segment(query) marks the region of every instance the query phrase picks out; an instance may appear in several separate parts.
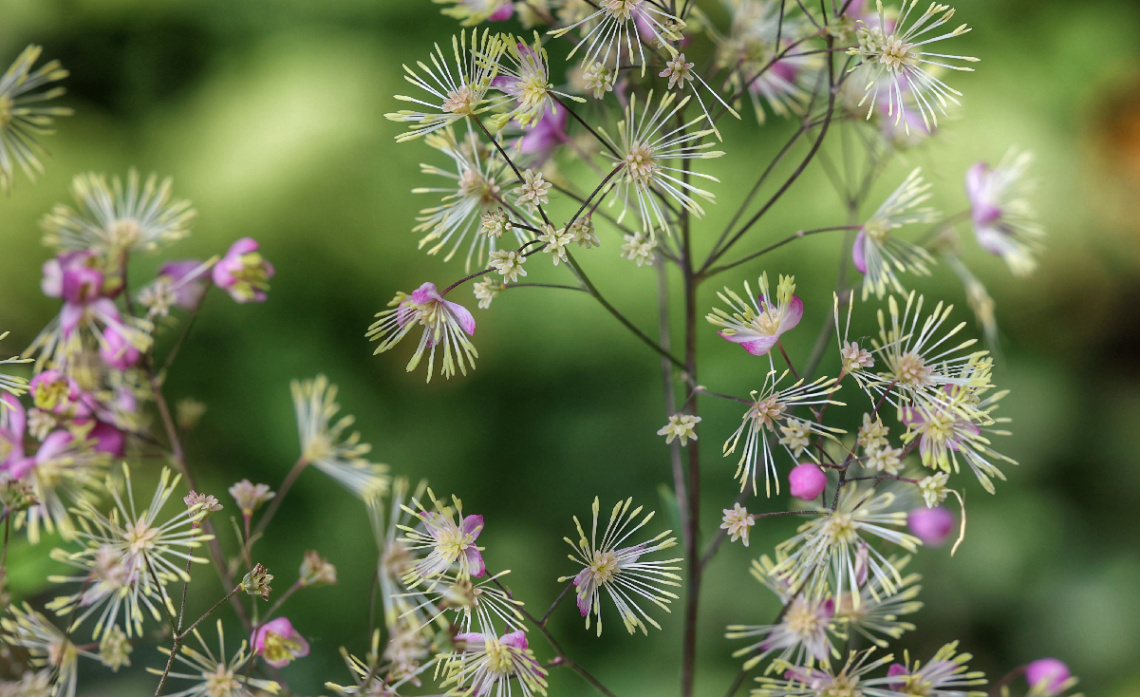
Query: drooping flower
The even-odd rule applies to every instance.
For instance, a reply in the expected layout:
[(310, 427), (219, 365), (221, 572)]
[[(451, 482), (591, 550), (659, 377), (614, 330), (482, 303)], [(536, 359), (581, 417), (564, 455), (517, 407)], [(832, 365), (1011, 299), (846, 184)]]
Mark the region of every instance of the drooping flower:
[[(513, 176), (506, 161), (490, 153), (474, 134), (470, 132), (460, 143), (450, 127), (426, 136), (425, 143), (452, 159), (453, 169), (447, 169), (421, 163), (422, 173), (443, 177), (449, 181), (443, 186), (415, 188), (412, 193), (442, 195), (441, 204), (421, 210), (413, 231), (425, 233), (418, 244), (420, 248), (429, 245), (427, 254), (435, 255), (446, 246), (452, 245), (443, 260), (450, 261), (470, 234), (471, 238), (465, 260), (465, 271), (470, 273), (473, 262), (481, 266), (488, 250), (496, 251), (498, 241), (505, 232), (511, 232), (520, 245), (531, 238), (526, 228), (514, 226), (506, 211), (501, 208), (503, 192)], [(473, 233), (477, 222), (482, 222), (479, 230)]]
[(140, 303), (148, 309), (148, 317), (167, 316), (172, 308), (176, 307), (189, 312), (197, 310), (212, 281), (211, 270), (216, 258), (204, 262), (196, 259), (167, 262), (160, 268), (155, 280), (140, 290), (138, 296)]
[(777, 546), (777, 552), (785, 556), (773, 570), (790, 588), (802, 588), (808, 598), (820, 598), (827, 595), (829, 588), (834, 598), (850, 592), (858, 603), (859, 577), (865, 573), (868, 578), (878, 579), (879, 586), (888, 593), (896, 591), (903, 578), (897, 568), (880, 552), (867, 544), (862, 535), (874, 536), (914, 553), (921, 540), (897, 529), (906, 524), (906, 513), (894, 510), (895, 496), (890, 493), (853, 487), (844, 490), (835, 511), (824, 507), (815, 508), (821, 515), (802, 524), (795, 535)]
[(1026, 172), (1032, 160), (1032, 154), (1011, 148), (995, 168), (982, 161), (977, 163), (967, 171), (966, 186), (971, 208), (971, 217), (978, 242), (985, 250), (1002, 258), (1017, 277), (1028, 276), (1037, 266), (1034, 254), (1040, 251), (1044, 235), (1027, 197), (1037, 188), (1034, 181), (1026, 179)]
[(90, 250), (116, 260), (122, 253), (138, 251), (150, 252), (183, 238), (189, 233), (189, 226), (196, 213), (187, 200), (171, 200), (172, 181), (169, 177), (159, 183), (156, 174), (150, 174), (140, 188), (139, 174), (133, 169), (128, 172), (126, 186), (116, 175), (109, 186), (105, 175), (90, 173), (77, 175), (73, 180), (71, 190), (78, 209), (59, 203), (43, 220), (45, 244), (63, 250)]
[(275, 267), (259, 253), (259, 245), (253, 238), (240, 238), (232, 244), (225, 256), (214, 265), (212, 271), (212, 279), (217, 286), (228, 293), (238, 303), (256, 302), (265, 302), (269, 287), (268, 280), (275, 275)]
[[(715, 143), (699, 141), (712, 134), (713, 130), (689, 131), (704, 116), (698, 117), (682, 125), (675, 123), (674, 116), (685, 107), (690, 98), (686, 97), (678, 102), (674, 93), (665, 93), (654, 107), (651, 91), (639, 113), (636, 95), (631, 96), (622, 121), (618, 122), (618, 139), (612, 138), (604, 129), (600, 129), (609, 147), (603, 154), (613, 160), (617, 173), (613, 202), (620, 201), (623, 210), (618, 218), (619, 223), (631, 207), (631, 198), (640, 218), (643, 232), (651, 238), (657, 228), (668, 231), (672, 225), (661, 198), (671, 199), (696, 216), (703, 216), (704, 210), (693, 196), (715, 201), (715, 195), (686, 182), (686, 177), (697, 177), (716, 182), (716, 177), (682, 168), (691, 161), (721, 157), (723, 152), (709, 150)], [(669, 167), (667, 162), (680, 159), (682, 167)]]
[(296, 659), (307, 656), (310, 650), (309, 644), (303, 636), (295, 630), (288, 618), (284, 617), (278, 617), (257, 628), (254, 633), (251, 640), (254, 655), (261, 655), (266, 663), (275, 668), (281, 668)]
[[(175, 663), (168, 677), (174, 679), (191, 681), (196, 684), (169, 695), (169, 697), (251, 697), (254, 693), (251, 688), (276, 695), (281, 687), (276, 682), (257, 678), (247, 678), (246, 666), (251, 657), (247, 642), (243, 641), (231, 658), (226, 650), (222, 623), (220, 619), (216, 624), (219, 644), (217, 654), (206, 643), (197, 628), (192, 631), (201, 649), (184, 644), (175, 658)], [(148, 672), (161, 676), (161, 670), (147, 667)], [(160, 651), (169, 657), (170, 648), (160, 647)]]
[(920, 175), (920, 169), (916, 167), (861, 228), (855, 240), (852, 252), (853, 264), (864, 276), (862, 297), (865, 301), (872, 292), (880, 299), (889, 289), (900, 294), (905, 292), (897, 273), (908, 272), (918, 275), (929, 275), (928, 264), (934, 264), (934, 258), (925, 249), (894, 236), (891, 232), (908, 224), (933, 222), (938, 215), (932, 208), (915, 208), (929, 199), (931, 185), (925, 183)]
[(546, 673), (529, 648), (525, 633), (521, 630), (498, 636), (485, 629), (483, 633), (463, 633), (455, 637), (456, 652), (449, 657), (448, 674), (443, 685), (452, 685), (457, 694), (463, 694), (475, 697), (492, 694), (496, 697), (502, 697), (511, 695), (511, 680), (515, 679), (524, 697), (529, 697), (533, 694), (546, 695)]
[(519, 153), (527, 157), (528, 167), (541, 167), (554, 153), (558, 147), (570, 141), (570, 137), (566, 132), (569, 116), (568, 110), (563, 108), (548, 107), (538, 121), (515, 142), (515, 147)]
[(428, 383), (432, 375), (437, 347), (442, 346), (441, 374), (448, 379), (454, 375), (457, 365), (461, 374), (466, 375), (468, 362), (473, 369), (478, 352), (468, 337), (474, 335), (476, 324), (470, 312), (459, 304), (445, 300), (432, 282), (426, 282), (410, 295), (400, 292), (388, 304), (389, 309), (376, 314), (377, 321), (370, 326), (366, 334), (370, 340), (381, 342), (373, 354), (382, 353), (394, 347), (415, 327), (422, 326), (423, 331), (416, 349), (406, 368), (409, 372), (415, 369), (426, 350), (429, 356), (427, 375)]
[(415, 517), (418, 526), (400, 525), (405, 534), (406, 547), (411, 551), (426, 551), (425, 555), (406, 571), (403, 582), (411, 587), (427, 581), (433, 584), (435, 579), (454, 569), (459, 579), (484, 576), (486, 569), (481, 553), (482, 549), (475, 543), (483, 529), (483, 515), (463, 515), (461, 500), (452, 496), (453, 507), (436, 499), (430, 487), (427, 491), (432, 504), (431, 510), (426, 510), (417, 498), (412, 501), (416, 510), (405, 507)]
[(21, 53), (0, 79), (0, 189), (7, 193), (12, 185), (15, 166), (19, 166), (30, 179), (34, 180), (36, 174), (45, 171), (39, 159), (42, 148), (36, 141), (36, 136), (52, 134), (52, 121), (54, 117), (72, 115), (72, 109), (42, 104), (63, 95), (65, 89), (58, 86), (33, 94), (34, 90), (67, 77), (68, 73), (57, 60), (48, 61), (33, 72), (32, 68), (42, 51), (41, 46), (29, 45)]
[[(671, 55), (677, 52), (670, 42), (679, 41), (681, 37), (678, 28), (683, 25), (678, 18), (650, 0), (602, 0), (595, 11), (577, 21), (550, 32), (554, 37), (560, 37), (573, 30), (581, 28), (581, 38), (567, 57), (571, 58), (582, 46), (586, 45), (583, 62), (607, 65), (640, 65), (643, 76), (647, 63), (640, 33), (647, 32), (646, 41), (651, 44), (658, 42)], [(634, 63), (634, 45), (640, 62)]]
[(159, 621), (166, 611), (157, 585), (139, 558), (129, 551), (110, 544), (100, 544), (95, 548), (89, 548), (70, 554), (65, 550), (57, 548), (52, 551), (53, 560), (75, 567), (80, 573), (71, 575), (53, 575), (48, 580), (55, 584), (79, 584), (79, 591), (59, 596), (47, 605), (47, 609), (55, 611), (59, 616), (69, 618), (72, 627), (77, 627), (95, 615), (96, 619), (92, 632), (93, 638), (97, 640), (105, 633), (118, 630), (121, 619), (127, 637), (142, 636), (142, 622), (149, 616)]
[(291, 382), (291, 388), (301, 446), (301, 457), (363, 499), (381, 495), (386, 491), (390, 480), (387, 466), (371, 462), (365, 456), (372, 450), (369, 444), (360, 442), (360, 434), (356, 432), (346, 433), (354, 422), (354, 417), (348, 415), (335, 419), (341, 407), (336, 402), (337, 386), (331, 385), (325, 375), (318, 375), (315, 379)]
[[(762, 469), (765, 475), (766, 495), (771, 496), (772, 481), (775, 480), (776, 493), (779, 493), (779, 477), (776, 469), (772, 439), (782, 444), (793, 458), (798, 456), (782, 438), (770, 438), (770, 434), (776, 434), (792, 417), (792, 412), (797, 408), (827, 404), (842, 405), (830, 399), (830, 395), (837, 390), (835, 379), (823, 377), (806, 384), (801, 380), (786, 388), (779, 389), (779, 384), (788, 373), (778, 374), (774, 370), (767, 373), (763, 387), (751, 393), (752, 404), (743, 416), (741, 425), (724, 443), (722, 450), (724, 456), (734, 453), (743, 435), (744, 443), (734, 478), (741, 481), (741, 492), (751, 483), (754, 494), (758, 492), (757, 477), (758, 470)], [(806, 429), (812, 434), (829, 438), (842, 431), (805, 419), (796, 419), (798, 427)]]
[(749, 535), (751, 528), (755, 523), (755, 518), (739, 503), (735, 503), (733, 509), (722, 509), (723, 516), (720, 529), (726, 530), (731, 542), (741, 539), (746, 548), (749, 544)]
[(715, 307), (706, 317), (707, 321), (721, 329), (718, 333), (722, 338), (740, 345), (752, 355), (761, 356), (766, 354), (777, 344), (782, 334), (796, 327), (803, 316), (803, 303), (794, 293), (795, 281), (793, 276), (780, 276), (774, 303), (770, 292), (768, 278), (765, 271), (758, 280), (759, 294), (754, 296), (747, 280), (745, 284), (745, 296), (750, 299), (746, 301), (726, 286), (723, 292), (718, 292), (718, 297), (731, 308), (731, 312)]
[(892, 665), (889, 674), (892, 688), (903, 695), (920, 695), (924, 697), (985, 697), (988, 693), (978, 690), (971, 690), (967, 688), (984, 685), (987, 681), (981, 671), (969, 671), (966, 664), (973, 658), (969, 653), (957, 654), (957, 641), (942, 646), (925, 665), (916, 660), (912, 662), (908, 652), (904, 652), (904, 663)]
[(449, 65), (448, 60), (438, 42), (431, 57), (434, 70), (423, 62), (417, 63), (422, 75), (405, 65), (406, 81), (428, 93), (424, 99), (400, 95), (395, 99), (423, 106), (427, 111), (402, 110), (384, 115), (390, 120), (411, 124), (408, 130), (396, 137), (397, 143), (417, 138), (493, 108), (494, 104), (484, 101), (498, 70), (498, 59), (504, 49), (502, 38), (486, 29), (480, 34), (476, 27), (469, 35), (464, 31), (451, 38), (454, 65)]
[(560, 583), (573, 580), (578, 608), (589, 630), (592, 615), (596, 622), (598, 636), (602, 632), (601, 609), (601, 590), (605, 590), (613, 601), (628, 632), (632, 634), (638, 629), (647, 634), (646, 622), (659, 630), (661, 626), (646, 613), (639, 603), (639, 598), (649, 601), (668, 612), (667, 604), (678, 597), (663, 587), (680, 587), (679, 567), (669, 566), (682, 559), (643, 561), (643, 556), (676, 546), (676, 539), (669, 536), (672, 531), (665, 531), (643, 543), (622, 547), (631, 536), (646, 525), (654, 517), (651, 511), (639, 523), (636, 519), (643, 509), (640, 505), (631, 512), (632, 498), (617, 502), (612, 510), (600, 543), (597, 538), (600, 502), (596, 496), (592, 506), (593, 520), (589, 538), (575, 515), (574, 520), (579, 536), (578, 542), (563, 538), (576, 551), (570, 558), (584, 567), (578, 574), (558, 579)]
[(901, 13), (896, 22), (889, 23), (885, 17), (881, 0), (877, 0), (879, 21), (873, 25), (860, 22), (857, 31), (858, 46), (850, 48), (848, 53), (861, 59), (860, 65), (868, 66), (864, 100), (871, 99), (868, 114), (874, 109), (880, 90), (886, 89), (889, 115), (901, 123), (906, 111), (907, 95), (911, 95), (927, 127), (938, 125), (936, 110), (945, 115), (948, 103), (958, 104), (959, 91), (946, 85), (934, 72), (939, 68), (962, 71), (973, 71), (970, 67), (954, 63), (950, 61), (977, 62), (975, 57), (929, 52), (926, 47), (944, 39), (959, 36), (971, 30), (965, 24), (945, 33), (929, 36), (952, 19), (955, 11), (947, 5), (932, 2), (925, 12), (907, 26), (911, 13), (920, 0), (903, 0)]

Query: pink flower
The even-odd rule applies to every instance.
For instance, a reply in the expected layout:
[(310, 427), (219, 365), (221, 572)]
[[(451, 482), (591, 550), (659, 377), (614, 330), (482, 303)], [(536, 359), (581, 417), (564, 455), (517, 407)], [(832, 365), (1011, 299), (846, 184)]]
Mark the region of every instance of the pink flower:
[(24, 440), (26, 429), (26, 413), (23, 406), (17, 398), (10, 394), (1, 394), (0, 400), (0, 433), (0, 471), (12, 472), (14, 468), (24, 468), (25, 453)]
[(71, 378), (60, 371), (52, 369), (43, 371), (32, 378), (29, 387), (34, 403), (37, 408), (59, 414), (69, 410), (72, 405), (76, 404), (80, 396), (80, 390), (77, 383)]
[(275, 267), (258, 252), (259, 244), (251, 238), (241, 238), (233, 244), (222, 259), (215, 264), (211, 274), (215, 284), (227, 292), (236, 301), (240, 303), (265, 301), (269, 287), (267, 280), (275, 274)]
[(497, 9), (488, 16), (487, 21), (496, 22), (509, 20), (513, 16), (514, 10), (512, 2), (506, 2), (505, 4)]
[(932, 508), (919, 507), (913, 510), (908, 514), (907, 521), (908, 529), (928, 546), (937, 547), (943, 545), (954, 529), (956, 522), (955, 514), (945, 508), (940, 506)]
[(284, 617), (279, 617), (257, 628), (252, 638), (253, 654), (262, 656), (267, 664), (275, 668), (282, 668), (296, 658), (307, 656), (310, 650), (309, 644), (293, 627), (290, 621)]
[(417, 566), (417, 572), (427, 578), (432, 578), (449, 570), (453, 564), (458, 563), (461, 576), (480, 577), (486, 573), (485, 564), (479, 548), (475, 543), (484, 526), (483, 515), (469, 515), (463, 518), (457, 526), (449, 514), (445, 515), (438, 512), (422, 511), (420, 515), (425, 529), (434, 542), (428, 555)]
[[(731, 312), (716, 308), (705, 318), (712, 324), (722, 328), (717, 334), (726, 340), (738, 344), (752, 355), (761, 356), (767, 354), (779, 341), (781, 335), (797, 326), (803, 315), (803, 303), (793, 292), (795, 288), (794, 277), (781, 276), (776, 295), (776, 303), (771, 303), (767, 276), (765, 272), (759, 279), (760, 294), (750, 304), (728, 288), (718, 296), (731, 307)], [(745, 282), (746, 297), (752, 298), (750, 285)]]
[(195, 310), (201, 301), (207, 289), (211, 279), (207, 273), (209, 267), (199, 260), (191, 260), (168, 262), (161, 267), (158, 274), (158, 278), (168, 283), (175, 298), (175, 305), (185, 310), (191, 311)]
[(1026, 668), (1026, 678), (1031, 688), (1044, 689), (1047, 696), (1052, 697), (1060, 694), (1065, 688), (1065, 683), (1071, 678), (1071, 674), (1066, 664), (1055, 658), (1042, 658), (1028, 664)]
[(978, 162), (969, 169), (966, 176), (966, 188), (971, 207), (971, 216), (978, 244), (985, 250), (1002, 258), (1016, 276), (1026, 276), (1036, 268), (1035, 254), (1040, 248), (1044, 233), (1036, 220), (1027, 198), (1035, 188), (1035, 184), (1025, 177), (1032, 158), (1031, 154), (1011, 149), (994, 168), (983, 162)]
[(430, 382), (437, 346), (443, 345), (443, 358), (441, 372), (448, 379), (455, 373), (456, 362), (461, 373), (466, 375), (467, 362), (473, 367), (478, 353), (468, 336), (474, 336), (476, 324), (472, 314), (460, 304), (444, 300), (433, 283), (427, 281), (410, 295), (400, 291), (388, 305), (390, 309), (380, 312), (366, 334), (370, 340), (382, 342), (373, 353), (378, 354), (395, 347), (416, 325), (424, 328), (416, 351), (405, 369), (410, 372), (417, 367), (425, 351), (429, 349), (428, 378)]
[(100, 346), (100, 355), (106, 364), (120, 371), (124, 371), (135, 365), (141, 357), (141, 353), (124, 335), (116, 325), (112, 325), (105, 328)]
[(69, 303), (84, 304), (101, 297), (104, 293), (105, 275), (95, 267), (99, 260), (95, 253), (87, 251), (77, 251), (64, 253), (42, 264), (43, 276), (40, 286), (47, 297), (60, 298)]
[(806, 501), (810, 501), (820, 496), (827, 484), (827, 477), (818, 465), (811, 463), (803, 463), (792, 469), (788, 476), (789, 480), (791, 495)]
[(521, 153), (536, 156), (532, 166), (538, 167), (545, 163), (558, 147), (570, 140), (566, 130), (569, 114), (565, 108), (556, 108), (549, 105), (543, 115), (533, 127), (515, 142)]

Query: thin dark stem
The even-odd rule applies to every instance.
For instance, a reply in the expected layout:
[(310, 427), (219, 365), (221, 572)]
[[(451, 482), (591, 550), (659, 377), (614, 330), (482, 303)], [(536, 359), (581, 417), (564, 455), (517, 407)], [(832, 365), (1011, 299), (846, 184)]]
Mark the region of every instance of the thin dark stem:
[(547, 622), (553, 613), (574, 586), (573, 583), (568, 583), (548, 609), (541, 619), (539, 624), (545, 626)]
[(1001, 694), (1001, 689), (1012, 682), (1025, 673), (1027, 666), (1022, 665), (1011, 671), (993, 684), (990, 693), (991, 697), (996, 697)]
[(710, 269), (702, 274), (707, 278), (755, 259), (798, 239), (825, 232), (833, 231), (858, 229), (858, 226), (845, 225), (826, 227), (808, 230), (800, 230), (787, 237), (760, 250), (734, 261)]
[(198, 305), (184, 323), (181, 331), (175, 343), (167, 354), (163, 364), (161, 374), (166, 374), (169, 370), (195, 323), (200, 311), (202, 304), (209, 293), (207, 287), (207, 292), (203, 294), (199, 301)]
[(580, 286), (575, 286), (558, 284), (536, 283), (510, 283), (505, 286), (503, 290), (508, 290), (516, 288), (532, 287), (570, 290), (574, 291), (587, 292), (586, 289)]
[(798, 381), (800, 378), (791, 360), (781, 342), (783, 341), (777, 340), (777, 346), (794, 378)]
[[(681, 443), (675, 438), (668, 446), (670, 453), (670, 461), (683, 544), (688, 546), (687, 537), (689, 533), (687, 493)], [(658, 333), (660, 345), (671, 352), (671, 336), (667, 268), (662, 260), (658, 259), (655, 264), (657, 272), (658, 318)], [(673, 365), (662, 357), (660, 364), (667, 419), (677, 413), (676, 392), (673, 377)]]
[(621, 157), (617, 150), (578, 114), (555, 95), (554, 100), (565, 109), (572, 116), (601, 144), (610, 151), (612, 155), (620, 160)]
[(243, 588), (239, 585), (230, 590), (227, 594), (212, 605), (209, 609), (182, 632), (178, 637), (180, 640), (184, 640), (199, 624), (210, 616), (215, 612), (224, 604), (239, 593)]
[[(511, 168), (520, 183), (525, 181), (521, 172), (508, 155), (496, 138), (490, 132), (477, 116), (472, 116), (474, 120), (498, 151), (505, 161)], [(538, 211), (546, 224), (551, 225), (552, 223), (541, 205), (535, 205)]]
[(262, 533), (273, 518), (293, 484), (308, 465), (309, 461), (303, 456), (298, 459), (285, 478), (265, 512), (261, 517), (251, 536), (247, 541), (248, 545), (252, 546), (252, 539)]
[(568, 263), (574, 270), (579, 279), (590, 293), (594, 296), (603, 307), (639, 339), (663, 357), (678, 367), (685, 368), (684, 364), (664, 349), (637, 327), (608, 301), (604, 298), (593, 284), (572, 255), (568, 253)]

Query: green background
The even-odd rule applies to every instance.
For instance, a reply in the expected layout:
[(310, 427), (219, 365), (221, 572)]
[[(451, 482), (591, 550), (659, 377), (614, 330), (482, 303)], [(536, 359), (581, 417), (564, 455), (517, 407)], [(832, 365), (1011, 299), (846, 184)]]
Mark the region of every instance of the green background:
[[(557, 576), (574, 572), (562, 540), (598, 493), (605, 507), (624, 495), (660, 508), (659, 485), (669, 480), (667, 450), (655, 432), (664, 422), (658, 361), (585, 295), (530, 288), (501, 296), (490, 311), (477, 311), (479, 367), (469, 378), (423, 384), (423, 372), (404, 373), (409, 346), (375, 358), (363, 330), (396, 291), (458, 279), (463, 268), (417, 252), (413, 217), (431, 202), (408, 191), (431, 183), (417, 168), (429, 157), (423, 144), (394, 144), (400, 126), (382, 118), (405, 90), (400, 64), (425, 58), (431, 42), (448, 38), (455, 23), (419, 0), (270, 1), (2, 0), (0, 54), (6, 62), (31, 42), (71, 70), (64, 102), (76, 110), (48, 140), (47, 173), (33, 185), (20, 173), (12, 194), (0, 201), (0, 329), (12, 330), (3, 352), (20, 351), (59, 307), (39, 293), (40, 217), (67, 194), (72, 175), (87, 170), (123, 175), (130, 166), (174, 177), (176, 196), (190, 198), (199, 212), (193, 236), (167, 252), (171, 258), (208, 257), (242, 236), (256, 237), (278, 270), (267, 304), (242, 306), (212, 294), (169, 382), (172, 399), (193, 395), (210, 406), (188, 446), (192, 465), (219, 499), (238, 475), (277, 485), (298, 454), (288, 381), (326, 372), (378, 459), (411, 478), (428, 477), (438, 494), (460, 494), (467, 510), (486, 515), (485, 556), (491, 569), (513, 568), (512, 587), (537, 611), (558, 593)], [(878, 199), (913, 166), (922, 165), (945, 212), (964, 208), (963, 172), (975, 159), (997, 160), (1011, 143), (1036, 152), (1037, 206), (1050, 242), (1034, 277), (1020, 282), (964, 236), (964, 257), (991, 289), (1003, 333), (996, 382), (1013, 392), (1002, 405), (1015, 433), (998, 447), (1021, 462), (993, 498), (969, 484), (970, 535), (954, 560), (945, 548), (923, 552), (915, 565), (925, 576), (918, 632), (907, 642), (919, 657), (956, 638), (994, 680), (1014, 666), (1045, 655), (1066, 660), (1088, 693), (1123, 697), (1140, 693), (1140, 530), (1134, 514), (1140, 486), (1140, 372), (1136, 359), (1140, 196), (1140, 9), (1130, 2), (961, 1), (957, 18), (976, 28), (953, 48), (983, 58), (976, 73), (950, 76), (966, 97), (938, 139), (891, 167)], [(283, 671), (299, 694), (317, 694), (324, 680), (346, 680), (336, 648), (364, 651), (373, 545), (364, 507), (315, 470), (304, 474), (256, 556), (287, 586), (305, 549), (318, 549), (340, 568), (340, 585), (301, 593), (286, 612), (313, 644), (313, 654)], [(748, 555), (770, 550), (791, 528), (757, 524), (750, 549), (729, 547), (707, 572), (698, 685), (702, 695), (722, 695), (737, 669), (723, 625), (770, 621), (776, 604), (747, 574)], [(568, 603), (551, 623), (570, 651), (620, 695), (674, 693), (680, 632), (680, 608), (650, 638), (625, 636), (612, 613), (605, 637), (595, 641)], [(839, 238), (819, 235), (722, 277), (732, 287), (762, 271), (796, 274), (807, 309), (802, 328), (786, 337), (790, 352), (803, 357), (829, 313)], [(727, 156), (710, 167), (722, 180), (702, 234), (714, 234), (790, 127), (779, 121), (760, 131), (748, 120), (725, 128)], [(654, 272), (617, 259), (618, 237), (602, 229), (603, 246), (584, 257), (599, 286), (652, 333)], [(756, 248), (802, 227), (842, 223), (834, 196), (817, 167), (778, 206), (742, 249)], [(738, 405), (704, 403), (704, 529), (712, 531), (736, 490), (718, 445), (739, 421)], [(702, 330), (703, 384), (740, 395), (759, 386), (766, 365), (717, 339), (710, 328)], [(50, 542), (35, 550), (17, 544), (10, 557), (17, 591), (33, 595)], [(87, 695), (151, 694), (154, 679), (136, 672), (88, 684)], [(965, 306), (957, 280), (944, 268), (916, 288)], [(591, 694), (575, 674), (554, 670), (551, 695)], [(134, 667), (162, 665), (157, 650), (145, 645), (134, 653)], [(540, 267), (531, 278), (566, 283), (568, 274)], [(205, 608), (217, 594), (208, 582), (191, 601)], [(719, 280), (704, 287), (703, 308), (714, 302)], [(531, 641), (541, 659), (551, 655), (538, 636)], [(104, 674), (85, 661), (83, 675)], [(466, 289), (457, 298), (475, 308)]]

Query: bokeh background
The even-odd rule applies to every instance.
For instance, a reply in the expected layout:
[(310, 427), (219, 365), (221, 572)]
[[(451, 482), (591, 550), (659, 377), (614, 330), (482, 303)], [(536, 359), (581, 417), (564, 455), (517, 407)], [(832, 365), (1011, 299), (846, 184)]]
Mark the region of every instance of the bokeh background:
[[(77, 110), (46, 143), (48, 172), (33, 185), (20, 174), (13, 194), (0, 201), (0, 329), (12, 330), (3, 351), (16, 353), (58, 309), (39, 293), (39, 267), (49, 253), (40, 243), (38, 220), (55, 202), (67, 200), (70, 177), (86, 170), (123, 175), (129, 167), (174, 177), (176, 196), (190, 198), (199, 212), (193, 236), (168, 252), (173, 258), (208, 257), (242, 236), (255, 236), (278, 269), (268, 303), (245, 307), (211, 296), (169, 382), (172, 398), (195, 396), (210, 408), (189, 444), (189, 456), (209, 491), (219, 494), (240, 475), (277, 485), (298, 454), (288, 381), (323, 372), (341, 386), (341, 402), (381, 460), (412, 479), (423, 477), (486, 517), (485, 554), (492, 569), (510, 568), (518, 595), (541, 609), (558, 593), (557, 576), (573, 572), (562, 537), (572, 534), (571, 514), (586, 516), (595, 493), (610, 502), (622, 495), (665, 509), (658, 489), (669, 481), (667, 450), (655, 431), (664, 422), (658, 361), (585, 296), (535, 288), (506, 294), (488, 311), (477, 311), (479, 367), (469, 378), (423, 384), (423, 373), (404, 374), (408, 347), (374, 358), (363, 331), (396, 290), (457, 279), (463, 268), (417, 252), (413, 216), (429, 202), (408, 189), (430, 183), (417, 169), (427, 149), (392, 142), (399, 126), (382, 118), (403, 88), (400, 63), (424, 58), (432, 41), (448, 38), (455, 25), (426, 0), (169, 0), (2, 0), (0, 54), (6, 63), (30, 42), (71, 70), (64, 102)], [(997, 383), (1012, 390), (1002, 409), (1016, 434), (999, 445), (1019, 462), (994, 498), (969, 485), (970, 535), (953, 561), (945, 548), (920, 554), (925, 600), (911, 644), (921, 656), (956, 638), (992, 678), (1039, 656), (1057, 656), (1070, 664), (1088, 695), (1140, 695), (1140, 529), (1135, 513), (1140, 487), (1140, 223), (1140, 6), (1115, 0), (960, 0), (958, 17), (975, 27), (955, 48), (983, 59), (974, 74), (956, 76), (965, 104), (936, 140), (890, 170), (882, 195), (914, 165), (923, 165), (946, 212), (964, 208), (963, 172), (975, 159), (997, 160), (1011, 143), (1037, 152), (1038, 206), (1050, 247), (1032, 279), (1015, 282), (1001, 263), (966, 245), (965, 257), (992, 291), (1002, 332)], [(315, 470), (302, 477), (257, 557), (290, 582), (304, 549), (317, 549), (340, 567), (340, 585), (301, 594), (287, 613), (313, 643), (313, 654), (284, 672), (298, 694), (319, 694), (323, 681), (347, 679), (336, 648), (365, 651), (367, 602), (374, 548), (364, 508)], [(722, 625), (767, 622), (777, 606), (746, 573), (749, 555), (768, 550), (789, 528), (759, 524), (750, 549), (728, 548), (707, 572), (699, 692), (721, 696), (737, 670)], [(613, 629), (594, 641), (569, 603), (552, 620), (570, 650), (621, 696), (674, 692), (680, 615), (646, 639)], [(809, 310), (788, 348), (803, 356), (828, 313), (839, 244), (822, 236), (803, 241), (723, 279), (733, 285), (762, 271), (795, 273)], [(715, 163), (721, 206), (710, 211), (707, 230), (716, 231), (756, 173), (754, 163), (771, 154), (790, 130), (779, 122), (760, 132), (746, 122), (726, 128), (729, 156)], [(648, 330), (654, 327), (653, 273), (618, 259), (612, 233), (586, 260), (599, 285)], [(704, 526), (711, 531), (734, 494), (732, 462), (719, 458), (719, 441), (738, 424), (738, 407), (705, 402)], [(804, 227), (842, 221), (827, 183), (816, 169), (771, 214), (752, 244)], [(708, 330), (702, 341), (707, 386), (742, 394), (757, 386), (764, 369)], [(17, 544), (10, 557), (16, 594), (40, 602), (48, 541), (36, 550)], [(134, 672), (89, 682), (84, 695), (150, 694), (154, 678)], [(945, 269), (916, 287), (964, 304), (959, 283)], [(555, 670), (550, 694), (591, 694), (577, 676)], [(162, 664), (152, 646), (135, 652), (134, 667)], [(203, 584), (195, 601), (207, 605), (217, 592)]]

